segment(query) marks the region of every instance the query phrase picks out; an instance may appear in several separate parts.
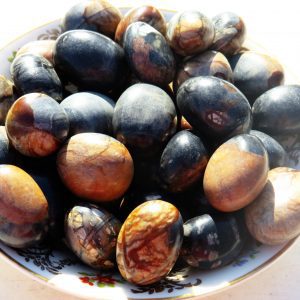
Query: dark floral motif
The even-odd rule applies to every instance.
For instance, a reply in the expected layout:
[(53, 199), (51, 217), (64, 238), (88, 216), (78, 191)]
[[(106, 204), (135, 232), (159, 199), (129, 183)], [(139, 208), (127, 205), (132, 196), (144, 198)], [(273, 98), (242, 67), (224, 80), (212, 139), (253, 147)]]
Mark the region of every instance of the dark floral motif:
[(16, 251), (20, 256), (24, 257), (26, 262), (32, 261), (33, 263), (43, 271), (47, 270), (49, 272), (55, 275), (60, 274), (62, 269), (67, 266), (75, 265), (78, 261), (76, 258), (71, 256), (66, 258), (59, 258), (53, 254), (53, 249), (48, 248), (43, 246), (35, 247), (19, 250)]
[(258, 242), (255, 242), (250, 248), (246, 247), (248, 249), (249, 249), (245, 255), (241, 255), (230, 265), (234, 267), (238, 267), (242, 266), (250, 260), (251, 260), (255, 259), (257, 254), (260, 252), (259, 248), (262, 244)]
[(58, 37), (62, 32), (62, 28), (60, 25), (58, 28), (54, 28), (46, 30), (45, 32), (37, 37), (37, 40), (56, 40)]
[(154, 284), (153, 284), (146, 286), (139, 286), (131, 290), (134, 294), (141, 293), (147, 293), (151, 295), (151, 294), (158, 293), (162, 292), (166, 290), (168, 293), (172, 293), (175, 290), (181, 290), (185, 288), (188, 288), (200, 285), (203, 281), (199, 278), (195, 278), (194, 282), (189, 281), (187, 282), (189, 275), (185, 272), (179, 271), (181, 272), (174, 272), (165, 278)]
[(79, 272), (80, 275), (84, 275), (83, 276), (78, 278), (82, 281), (80, 282), (87, 284), (91, 286), (103, 287), (107, 286), (108, 287), (114, 287), (116, 283), (124, 283), (124, 281), (125, 280), (121, 279), (114, 278), (112, 274), (93, 274), (89, 273)]

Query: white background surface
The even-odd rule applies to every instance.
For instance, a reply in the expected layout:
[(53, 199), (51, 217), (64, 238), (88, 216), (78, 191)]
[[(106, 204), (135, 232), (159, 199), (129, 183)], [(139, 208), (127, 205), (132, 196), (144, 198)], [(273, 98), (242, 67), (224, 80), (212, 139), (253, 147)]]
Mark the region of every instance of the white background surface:
[[(269, 50), (272, 55), (278, 58), (281, 63), (289, 68), (300, 78), (300, 10), (296, 0), (272, 1), (249, 1), (233, 0), (221, 1), (204, 0), (200, 1), (180, 0), (171, 0), (157, 1), (153, 0), (143, 1), (116, 1), (110, 1), (119, 6), (135, 6), (147, 3), (159, 7), (180, 10), (195, 8), (210, 17), (218, 13), (226, 11), (233, 11), (242, 16), (247, 26), (249, 36), (254, 37), (257, 42)], [(300, 299), (300, 239), (289, 252), (267, 270), (248, 280), (218, 295), (205, 298), (209, 300), (241, 299), (246, 300), (267, 299)], [(10, 41), (38, 26), (61, 17), (67, 9), (78, 1), (62, 0), (49, 0), (45, 1), (37, 0), (15, 1), (0, 1), (0, 48)], [(8, 299), (13, 300), (63, 300), (78, 299), (61, 293), (30, 279), (4, 262), (0, 261), (0, 300)]]

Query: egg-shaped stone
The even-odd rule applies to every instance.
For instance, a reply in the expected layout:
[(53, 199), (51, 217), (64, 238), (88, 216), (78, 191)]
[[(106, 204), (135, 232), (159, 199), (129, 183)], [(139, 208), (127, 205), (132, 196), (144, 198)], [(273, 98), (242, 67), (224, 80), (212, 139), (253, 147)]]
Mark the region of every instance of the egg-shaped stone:
[(268, 180), (264, 188), (257, 198), (245, 209), (245, 220), (249, 231), (254, 238), (264, 244), (271, 245), (275, 245), (284, 243), (294, 238), (300, 234), (300, 171), (290, 168), (280, 167), (269, 171)]
[(135, 7), (129, 10), (123, 17), (119, 23), (116, 30), (115, 37), (115, 41), (121, 45), (123, 44), (123, 40), (126, 30), (130, 24), (140, 21), (148, 24), (154, 28), (158, 31), (164, 36), (166, 32), (166, 22), (164, 17), (160, 10), (153, 6), (149, 5), (143, 5), (141, 6)]
[(171, 192), (180, 192), (185, 190), (191, 186), (200, 179), (203, 175), (209, 158), (208, 153), (200, 137), (188, 130), (183, 130), (174, 135), (168, 143), (161, 156), (159, 168), (159, 173), (161, 184), (164, 188)]
[(58, 101), (62, 101), (62, 85), (60, 80), (52, 64), (47, 59), (40, 55), (29, 53), (27, 53), (20, 56), (16, 57), (13, 61), (11, 65), (11, 75), (15, 86), (19, 94), (22, 95), (32, 93), (42, 93), (47, 95)]
[(170, 45), (176, 53), (182, 56), (191, 56), (200, 53), (204, 51), (210, 47), (213, 41), (215, 33), (214, 27), (210, 19), (200, 12), (195, 10), (191, 10), (189, 11), (179, 12), (172, 17), (167, 26), (167, 30), (166, 37)]
[(300, 125), (300, 120), (299, 116), (300, 112), (300, 85), (288, 85), (276, 87), (266, 92), (256, 99), (252, 107), (253, 117), (253, 129), (261, 131), (268, 134), (280, 142), (283, 146), (287, 145), (288, 148), (292, 140), (299, 135)]
[(158, 153), (175, 132), (177, 124), (177, 117), (175, 105), (172, 100), (164, 90), (156, 86), (148, 84), (135, 84), (124, 91), (116, 104), (113, 117), (113, 129), (115, 137), (127, 147), (133, 154), (146, 155)]
[(63, 109), (54, 99), (44, 94), (38, 93), (31, 93), (21, 97), (15, 102), (8, 112), (5, 125), (6, 127), (7, 134), (14, 148), (22, 154), (27, 156), (36, 157), (43, 157), (55, 153), (61, 145), (68, 135), (69, 125), (69, 121), (67, 115)]
[(82, 90), (100, 91), (108, 91), (119, 85), (127, 73), (127, 66), (123, 49), (116, 43), (107, 37), (99, 33), (86, 30), (72, 30), (64, 33), (57, 38), (54, 50), (54, 66), (58, 73), (63, 77), (65, 81), (69, 81), (77, 86)]
[(183, 234), (183, 224), (181, 216), (179, 212), (175, 206), (167, 202), (159, 200), (152, 200), (142, 204), (133, 210), (123, 224), (118, 237), (117, 243), (116, 254), (118, 267), (121, 274), (129, 282), (139, 285), (148, 285), (156, 282), (165, 277), (170, 271), (177, 260), (182, 242)]
[(245, 24), (242, 18), (234, 13), (230, 12), (225, 12), (217, 15), (212, 18), (212, 22), (214, 26), (215, 30), (215, 34), (213, 42), (210, 48), (221, 52), (225, 55), (232, 55), (236, 53), (241, 49), (246, 36), (246, 29)]
[(246, 51), (234, 55), (229, 58), (229, 62), (233, 71), (233, 80), (236, 87), (246, 96), (248, 100), (251, 104), (261, 95), (265, 92), (277, 86), (284, 84), (284, 72), (283, 68), (279, 62), (274, 58), (268, 55), (253, 51)]
[(245, 225), (241, 217), (233, 214), (217, 214), (213, 215), (205, 214), (193, 218), (186, 221), (183, 226), (184, 230), (184, 236), (181, 251), (181, 256), (187, 264), (193, 267), (205, 270), (218, 268), (228, 264), (234, 260), (240, 253), (248, 237), (245, 229)]
[(172, 81), (175, 74), (175, 61), (173, 53), (162, 34), (151, 26), (143, 22), (136, 22), (129, 25), (124, 36), (124, 47), (125, 55), (131, 69), (140, 80), (144, 82), (164, 87), (168, 85)]
[(210, 76), (201, 76), (189, 79), (182, 84), (178, 90), (176, 99), (178, 107), (181, 113), (192, 126), (196, 130), (200, 131), (203, 135), (215, 141), (223, 141), (235, 135), (249, 132), (252, 124), (251, 108), (245, 96), (232, 84), (222, 79)]
[(211, 205), (220, 211), (229, 212), (238, 210), (250, 204), (258, 195), (262, 190), (267, 181), (268, 168), (268, 158), (266, 150), (260, 140), (255, 136), (247, 134), (242, 134), (232, 138), (220, 146), (212, 155), (208, 163), (205, 171), (203, 183), (204, 191)]
[(115, 255), (117, 239), (121, 227), (121, 223), (111, 214), (102, 208), (92, 204), (81, 204), (75, 206), (66, 214), (65, 223), (65, 235), (68, 245), (75, 254), (85, 263), (95, 269), (112, 269), (115, 265)]
[(99, 202), (111, 201), (120, 197), (126, 192), (132, 180), (134, 171), (132, 158), (126, 147), (121, 143), (110, 136), (98, 133), (83, 133), (72, 136), (60, 150), (57, 156), (57, 164), (58, 172), (63, 182), (71, 192), (80, 197)]
[(43, 193), (33, 178), (20, 168), (12, 165), (0, 165), (0, 220), (0, 240), (10, 246), (17, 248), (24, 248), (35, 244), (41, 241), (44, 237), (47, 230), (48, 206), (47, 201)]

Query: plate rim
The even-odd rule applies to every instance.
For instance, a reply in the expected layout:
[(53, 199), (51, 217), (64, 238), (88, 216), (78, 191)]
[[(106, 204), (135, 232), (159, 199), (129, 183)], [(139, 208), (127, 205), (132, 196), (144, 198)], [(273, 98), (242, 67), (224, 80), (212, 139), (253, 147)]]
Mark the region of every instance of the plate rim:
[[(189, 293), (177, 296), (166, 297), (146, 298), (133, 298), (127, 297), (128, 300), (167, 300), (188, 299), (192, 299), (195, 297), (205, 297), (217, 294), (236, 286), (244, 283), (255, 275), (257, 275), (269, 269), (275, 262), (281, 258), (291, 250), (293, 245), (295, 244), (299, 237), (298, 236), (288, 242), (274, 255), (263, 263), (252, 270), (227, 283), (227, 286), (220, 287), (215, 290), (206, 292), (201, 294), (193, 293)], [(56, 285), (49, 280), (45, 277), (31, 270), (22, 264), (17, 261), (9, 255), (0, 247), (0, 259), (4, 261), (20, 272), (29, 277), (35, 281), (52, 288), (64, 294), (79, 297), (74, 293), (70, 292), (65, 289), (61, 287)], [(83, 298), (80, 296), (83, 299), (92, 299), (90, 295)], [(102, 298), (97, 297), (93, 298), (98, 300)]]

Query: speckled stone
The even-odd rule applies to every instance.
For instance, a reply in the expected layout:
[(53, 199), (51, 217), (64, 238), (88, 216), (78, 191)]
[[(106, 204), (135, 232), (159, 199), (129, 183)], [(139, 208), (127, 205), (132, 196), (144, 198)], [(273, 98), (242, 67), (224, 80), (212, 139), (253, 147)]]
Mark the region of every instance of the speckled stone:
[(194, 55), (200, 53), (204, 51), (210, 47), (213, 41), (214, 37), (214, 27), (211, 21), (204, 15), (198, 11), (183, 11), (185, 12), (180, 12), (174, 15), (168, 23), (166, 37), (170, 45), (176, 53), (182, 56), (187, 56)]
[(167, 86), (172, 81), (175, 74), (175, 60), (172, 52), (164, 37), (155, 29), (146, 23), (140, 22), (135, 22), (130, 25), (127, 30), (124, 37), (124, 47), (125, 55), (131, 69), (139, 79), (143, 82), (154, 84), (163, 87)]
[(154, 28), (158, 31), (164, 36), (166, 32), (166, 22), (164, 17), (162, 13), (158, 9), (154, 7), (149, 5), (144, 6), (134, 7), (127, 12), (118, 24), (115, 35), (115, 41), (121, 45), (123, 44), (123, 40), (125, 32), (129, 25), (135, 22), (140, 21), (148, 24)]

